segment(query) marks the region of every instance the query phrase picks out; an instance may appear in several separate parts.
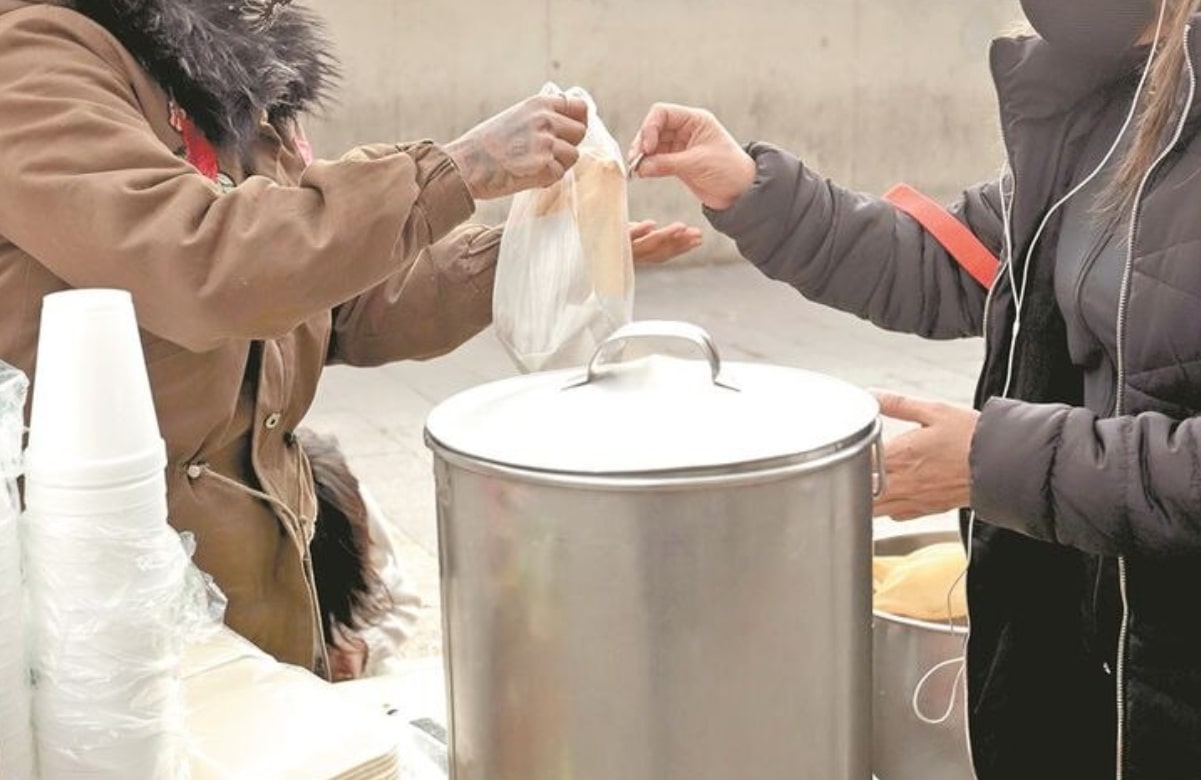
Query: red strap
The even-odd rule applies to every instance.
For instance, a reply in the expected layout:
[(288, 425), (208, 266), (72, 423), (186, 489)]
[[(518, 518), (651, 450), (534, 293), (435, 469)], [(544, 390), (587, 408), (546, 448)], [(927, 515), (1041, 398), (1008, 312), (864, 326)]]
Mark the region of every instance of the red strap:
[(914, 219), (943, 246), (952, 257), (974, 278), (984, 287), (990, 287), (997, 273), (999, 261), (979, 239), (962, 223), (956, 219), (941, 206), (908, 185), (899, 184), (884, 195), (884, 200)]

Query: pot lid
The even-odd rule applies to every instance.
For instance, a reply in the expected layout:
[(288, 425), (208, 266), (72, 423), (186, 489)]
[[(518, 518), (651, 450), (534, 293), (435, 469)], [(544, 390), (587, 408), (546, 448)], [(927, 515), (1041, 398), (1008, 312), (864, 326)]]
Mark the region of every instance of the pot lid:
[[(426, 422), (430, 444), (473, 459), (520, 469), (583, 475), (621, 475), (724, 469), (776, 461), (801, 460), (861, 441), (875, 432), (879, 411), (875, 397), (847, 382), (803, 370), (769, 365), (721, 362), (709, 334), (694, 326), (675, 322), (639, 322), (622, 329), (600, 346), (588, 368), (535, 374), (491, 383), (454, 396), (436, 408)], [(704, 361), (654, 354), (618, 363), (614, 359), (633, 342), (660, 343), (666, 340), (684, 341), (704, 355)]]

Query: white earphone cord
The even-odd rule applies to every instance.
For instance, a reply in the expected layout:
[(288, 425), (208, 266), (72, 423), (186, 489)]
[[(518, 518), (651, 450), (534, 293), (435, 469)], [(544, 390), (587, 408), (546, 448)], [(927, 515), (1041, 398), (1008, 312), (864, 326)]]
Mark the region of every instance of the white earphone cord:
[[(1105, 169), (1119, 149), (1124, 138), (1136, 118), (1140, 102), (1156, 57), (1166, 15), (1167, 0), (1161, 0), (1155, 35), (1129, 111), (1116, 137), (1101, 161), (1092, 172), (1074, 187), (1046, 212), (1027, 249), (1023, 266), (1025, 273), (1019, 290), (1013, 263), (1014, 247), (1012, 224), (1013, 200), (1016, 194), (1016, 177), (1007, 163), (999, 179), (1006, 271), (1014, 296), (1015, 310), (1013, 330), (1007, 362), (1006, 378), (1001, 398), (1008, 397), (1012, 388), (1018, 339), (1021, 333), (1021, 311), (1030, 277), (1029, 269), (1036, 248), (1052, 216), (1070, 200), (1087, 186)], [(966, 658), (970, 634), (970, 618), (969, 631), (964, 639), (961, 656), (938, 663), (927, 671), (915, 687), (912, 702), (912, 710), (917, 718), (928, 725), (941, 725), (947, 722), (953, 714), (959, 688), (966, 676)], [(961, 665), (952, 687), (949, 706), (940, 718), (930, 718), (923, 713), (920, 706), (920, 695), (925, 686), (933, 676), (943, 669), (956, 664)], [(955, 580), (947, 593), (947, 625), (953, 631), (955, 624), (952, 603), (954, 591), (966, 577), (970, 568), (976, 517), (972, 512), (968, 523), (967, 546), (968, 565)], [(1005, 184), (1007, 174), (1015, 186), (1007, 199)]]

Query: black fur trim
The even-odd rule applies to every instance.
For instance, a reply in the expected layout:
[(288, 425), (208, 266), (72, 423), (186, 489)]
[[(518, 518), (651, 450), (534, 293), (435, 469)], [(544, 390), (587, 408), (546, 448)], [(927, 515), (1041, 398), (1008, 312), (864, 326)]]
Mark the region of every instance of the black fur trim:
[(253, 0), (69, 0), (69, 5), (107, 29), (175, 99), (205, 136), (218, 147), (234, 147), (245, 153), (257, 139), (260, 120), (264, 114), (276, 125), (321, 104), (337, 77), (337, 67), (322, 23), (314, 13), (293, 3), (276, 8), (268, 24), (263, 21)]

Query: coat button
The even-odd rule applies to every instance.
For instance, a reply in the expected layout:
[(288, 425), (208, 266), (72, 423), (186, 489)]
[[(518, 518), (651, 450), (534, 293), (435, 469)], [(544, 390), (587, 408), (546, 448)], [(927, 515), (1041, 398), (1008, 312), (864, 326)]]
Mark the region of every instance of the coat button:
[(264, 424), (267, 429), (272, 430), (278, 427), (282, 419), (281, 413), (273, 413), (267, 417)]

